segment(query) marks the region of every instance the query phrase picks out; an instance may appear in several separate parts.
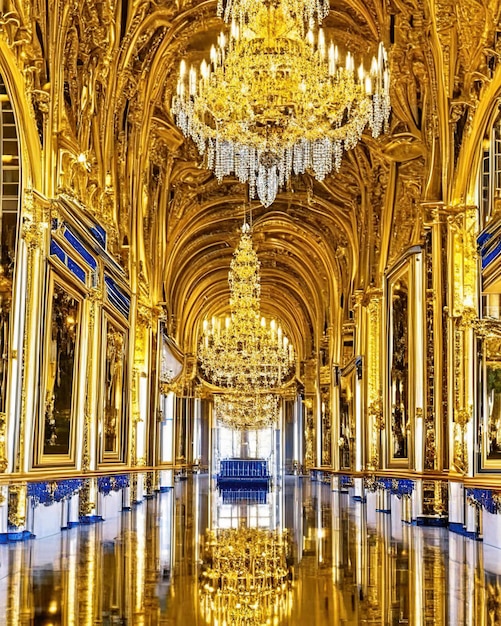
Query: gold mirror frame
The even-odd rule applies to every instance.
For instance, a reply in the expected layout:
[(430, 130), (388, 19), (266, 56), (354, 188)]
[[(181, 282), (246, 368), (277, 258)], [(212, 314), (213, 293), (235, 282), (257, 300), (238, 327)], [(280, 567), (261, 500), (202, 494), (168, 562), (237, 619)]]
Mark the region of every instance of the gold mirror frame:
[[(51, 268), (49, 272), (48, 285), (47, 313), (44, 332), (44, 342), (42, 372), (43, 384), (40, 391), (40, 407), (35, 435), (36, 439), (34, 466), (41, 467), (68, 465), (75, 466), (76, 459), (77, 419), (80, 383), (78, 374), (82, 366), (81, 359), (81, 339), (84, 296), (65, 279)], [(68, 420), (67, 446), (65, 440), (64, 424), (57, 424)], [(55, 308), (56, 296), (61, 303), (59, 311)], [(56, 452), (58, 446), (63, 446), (64, 450)], [(71, 362), (67, 361), (71, 354)]]
[(481, 440), (481, 469), (491, 471), (501, 471), (501, 337), (489, 337), (484, 340), (483, 348), (482, 371), (483, 380), (482, 391)]
[(102, 326), (101, 380), (101, 394), (99, 408), (100, 435), (99, 439), (100, 453), (100, 464), (126, 463), (128, 456), (127, 438), (128, 434), (128, 373), (127, 369), (128, 337), (128, 328), (106, 310), (103, 309)]
[(357, 378), (357, 370), (355, 366), (355, 360), (341, 371), (340, 380), (339, 411), (339, 437), (337, 442), (339, 449), (339, 462), (341, 470), (353, 470), (355, 465), (356, 429), (355, 400)]
[(414, 264), (415, 254), (404, 259), (388, 274), (385, 287), (386, 293), (386, 321), (387, 337), (385, 345), (385, 420), (386, 432), (384, 443), (386, 450), (385, 459), (387, 467), (409, 468), (412, 461), (413, 427), (413, 417), (415, 410), (415, 397), (413, 381), (415, 380), (415, 365), (413, 359), (416, 346), (415, 332), (416, 326), (416, 296)]

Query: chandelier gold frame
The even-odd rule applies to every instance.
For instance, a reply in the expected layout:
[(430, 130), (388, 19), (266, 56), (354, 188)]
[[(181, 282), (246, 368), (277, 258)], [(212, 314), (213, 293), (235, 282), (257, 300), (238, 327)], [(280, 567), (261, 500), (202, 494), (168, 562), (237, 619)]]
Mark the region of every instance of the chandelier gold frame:
[(218, 180), (233, 174), (241, 181), (249, 183), (250, 198), (258, 197), (264, 206), (269, 206), (292, 175), (310, 172), (320, 181), (331, 172), (339, 170), (343, 151), (353, 148), (360, 139), (365, 128), (369, 127), (376, 138), (387, 128), (390, 111), (388, 66), (384, 46), (380, 43), (377, 57), (373, 58), (369, 71), (361, 64), (356, 70), (354, 56), (348, 52), (343, 64), (337, 46), (326, 42), (324, 31), (320, 28), (316, 34), (311, 30), (304, 37), (303, 16), (292, 11), (290, 4), (305, 5), (298, 0), (278, 0), (274, 2), (239, 1), (231, 5), (237, 5), (239, 21), (233, 19), (229, 35), (220, 34), (217, 47), (211, 47), (210, 62), (202, 61), (199, 73), (193, 65), (188, 72), (185, 60), (181, 61), (177, 91), (172, 100), (172, 110), (177, 124), (185, 135), (194, 140), (209, 169), (213, 169)]

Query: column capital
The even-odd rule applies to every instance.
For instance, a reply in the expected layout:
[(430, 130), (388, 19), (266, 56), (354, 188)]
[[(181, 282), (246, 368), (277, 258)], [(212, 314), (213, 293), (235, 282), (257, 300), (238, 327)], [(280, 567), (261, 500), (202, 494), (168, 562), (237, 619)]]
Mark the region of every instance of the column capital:
[(423, 224), (425, 228), (430, 228), (435, 224), (443, 223), (448, 220), (457, 216), (466, 214), (472, 211), (478, 211), (478, 206), (466, 204), (447, 204), (441, 201), (434, 202), (422, 202), (421, 207), (423, 215)]

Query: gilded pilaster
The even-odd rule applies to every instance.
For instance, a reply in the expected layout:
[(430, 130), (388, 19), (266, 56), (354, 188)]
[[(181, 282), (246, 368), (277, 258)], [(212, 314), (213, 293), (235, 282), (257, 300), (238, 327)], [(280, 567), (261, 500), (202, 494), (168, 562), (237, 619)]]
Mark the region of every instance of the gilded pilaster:
[(132, 383), (132, 400), (133, 414), (131, 438), (131, 460), (133, 465), (140, 466), (146, 466), (147, 443), (149, 408), (150, 357), (151, 357), (150, 343), (152, 324), (152, 310), (140, 302), (137, 307), (134, 337), (134, 363)]
[(478, 275), (476, 237), (478, 230), (478, 208), (470, 206), (455, 208), (455, 214), (448, 216), (448, 246), (451, 263), (449, 270), (451, 278), (450, 300), (449, 304), (450, 316), (449, 334), (451, 345), (449, 353), (453, 367), (449, 368), (450, 394), (449, 425), (450, 429), (451, 463), (454, 469), (464, 474), (473, 474), (474, 433), (473, 422), (473, 409), (475, 405), (474, 386), (474, 376), (476, 365), (474, 326), (478, 319), (477, 306)]
[(7, 468), (8, 464), (7, 450), (6, 439), (6, 414), (0, 412), (0, 472), (4, 472)]
[(367, 345), (367, 326), (364, 313), (367, 305), (367, 296), (361, 291), (356, 291), (353, 297), (353, 304), (355, 324), (354, 342), (356, 362), (356, 373), (354, 391), (354, 404), (353, 408), (354, 412), (355, 434), (354, 444), (355, 464), (354, 470), (358, 471), (362, 471), (367, 458), (366, 449), (366, 424), (363, 418), (364, 400), (363, 373), (365, 364), (357, 357), (363, 353), (364, 346)]
[(369, 294), (369, 303), (367, 307), (367, 335), (366, 358), (367, 384), (368, 442), (369, 453), (368, 469), (376, 469), (380, 467), (381, 453), (381, 431), (385, 428), (383, 412), (382, 393), (381, 366), (382, 360), (381, 345), (382, 335), (381, 331), (382, 307), (382, 292), (378, 290)]
[(314, 392), (315, 386), (315, 362), (311, 360), (304, 363), (305, 372), (304, 376), (305, 392), (305, 396), (303, 404), (304, 416), (304, 427), (305, 449), (304, 461), (306, 469), (313, 467), (316, 463), (317, 437), (318, 437), (317, 422), (315, 419), (315, 413), (316, 405)]
[(447, 377), (449, 353), (448, 346), (446, 295), (448, 291), (449, 275), (447, 247), (447, 225), (451, 210), (438, 203), (431, 204), (427, 203), (422, 205), (424, 218), (424, 259), (425, 317), (423, 327), (417, 331), (425, 333), (425, 393), (424, 404), (418, 417), (423, 419), (422, 430), (424, 456), (422, 470), (442, 470), (448, 466), (448, 445), (446, 425), (448, 406), (448, 381)]
[(39, 340), (42, 309), (41, 299), (44, 288), (42, 261), (47, 247), (49, 210), (49, 204), (32, 191), (26, 190), (23, 198), (21, 238), (18, 255), (19, 270), (17, 280), (24, 279), (26, 300), (22, 361), (24, 365), (21, 398), (21, 408), (19, 418), (19, 432), (17, 444), (17, 457), (14, 470), (28, 472), (31, 461), (32, 442), (30, 437), (34, 430), (33, 421), (35, 414), (36, 398), (39, 391), (39, 377), (38, 373), (40, 344)]
[(92, 449), (97, 439), (97, 435), (95, 426), (97, 418), (96, 411), (96, 399), (98, 396), (99, 367), (100, 329), (100, 311), (102, 304), (103, 294), (101, 288), (93, 288), (90, 292), (88, 299), (89, 331), (89, 337), (90, 347), (87, 362), (87, 387), (84, 414), (83, 442), (82, 453), (82, 470), (85, 472), (95, 468), (97, 461), (95, 454), (95, 450)]

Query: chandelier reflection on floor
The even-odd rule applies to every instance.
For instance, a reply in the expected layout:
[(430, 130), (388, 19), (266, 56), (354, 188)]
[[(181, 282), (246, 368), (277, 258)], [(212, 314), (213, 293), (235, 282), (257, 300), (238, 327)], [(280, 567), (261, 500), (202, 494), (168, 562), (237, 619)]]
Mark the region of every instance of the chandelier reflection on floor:
[(278, 395), (266, 392), (245, 394), (239, 393), (228, 393), (214, 396), (214, 402), (215, 418), (218, 423), (236, 430), (258, 430), (270, 427), (277, 423), (279, 410)]
[(208, 624), (227, 624), (227, 626), (261, 626), (267, 624), (277, 624), (291, 612), (290, 571), (287, 564), (288, 548), (288, 540), (286, 531), (270, 531), (265, 529), (235, 528), (208, 532), (204, 560), (200, 598), (202, 614)]
[(319, 181), (333, 170), (339, 170), (343, 151), (354, 147), (360, 139), (364, 129), (369, 126), (375, 138), (386, 128), (390, 114), (389, 81), (386, 53), (382, 44), (368, 72), (362, 64), (356, 69), (354, 56), (348, 51), (343, 64), (335, 43), (327, 43), (321, 27), (315, 37), (312, 29), (303, 37), (303, 15), (293, 12), (290, 5), (311, 6), (300, 0), (265, 1), (241, 0), (230, 3), (228, 11), (236, 11), (238, 19), (232, 21), (229, 37), (221, 33), (217, 47), (211, 47), (210, 62), (202, 61), (199, 74), (193, 66), (187, 71), (186, 62), (182, 59), (176, 93), (172, 101), (172, 110), (177, 124), (186, 136), (191, 137), (218, 179), (235, 174), (241, 182), (249, 182), (250, 198), (258, 197), (264, 206), (269, 206), (291, 175), (311, 171)]
[(268, 391), (281, 385), (289, 373), (294, 363), (294, 348), (278, 324), (273, 320), (269, 323), (260, 314), (260, 286), (259, 261), (253, 248), (250, 228), (247, 223), (243, 225), (241, 237), (230, 266), (229, 279), (231, 316), (224, 319), (213, 317), (211, 322), (205, 319), (198, 354), (200, 363), (207, 380), (216, 385), (252, 395), (263, 390)]

